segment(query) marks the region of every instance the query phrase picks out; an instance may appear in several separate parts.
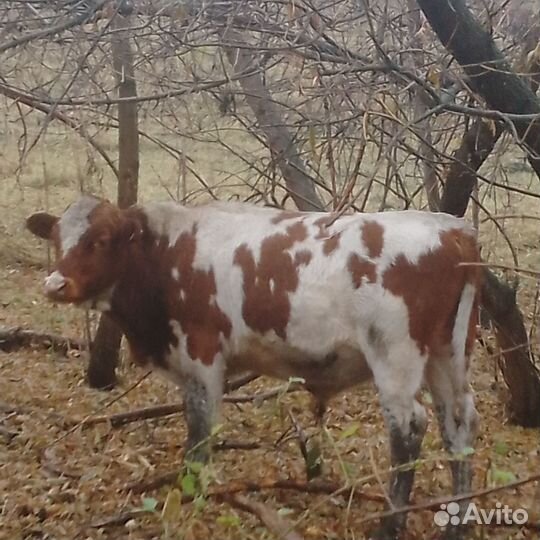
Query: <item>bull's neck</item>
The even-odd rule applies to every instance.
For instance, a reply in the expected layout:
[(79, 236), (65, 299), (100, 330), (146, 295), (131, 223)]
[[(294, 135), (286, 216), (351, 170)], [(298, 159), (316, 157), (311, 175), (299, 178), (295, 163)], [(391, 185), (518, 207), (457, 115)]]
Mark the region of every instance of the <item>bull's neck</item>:
[(142, 364), (150, 362), (163, 367), (171, 344), (176, 344), (177, 340), (172, 331), (170, 324), (170, 313), (167, 288), (170, 277), (165, 269), (166, 252), (169, 248), (157, 242), (146, 234), (144, 239), (136, 245), (130, 246), (123, 272), (114, 288), (111, 304), (111, 316), (116, 320), (126, 337), (136, 362)]

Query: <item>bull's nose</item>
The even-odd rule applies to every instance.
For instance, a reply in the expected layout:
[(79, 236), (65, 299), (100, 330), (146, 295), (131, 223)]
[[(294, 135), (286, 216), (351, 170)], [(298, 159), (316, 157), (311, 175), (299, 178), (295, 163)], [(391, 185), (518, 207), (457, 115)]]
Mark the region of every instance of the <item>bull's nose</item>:
[(44, 289), (46, 294), (50, 296), (58, 296), (61, 292), (66, 286), (67, 282), (66, 278), (58, 271), (54, 271), (45, 279), (44, 284)]

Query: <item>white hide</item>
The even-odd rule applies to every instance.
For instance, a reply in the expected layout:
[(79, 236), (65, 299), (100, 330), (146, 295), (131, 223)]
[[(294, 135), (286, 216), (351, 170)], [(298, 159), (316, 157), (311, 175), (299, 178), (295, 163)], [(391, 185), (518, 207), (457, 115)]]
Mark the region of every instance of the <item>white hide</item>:
[(88, 230), (89, 224), (89, 215), (101, 201), (96, 198), (88, 196), (84, 196), (66, 210), (59, 221), (59, 229), (61, 250), (64, 257), (69, 250), (77, 244), (84, 233)]
[(221, 398), (224, 380), (225, 366), (223, 359), (221, 357), (215, 359), (213, 365), (206, 365), (202, 363), (200, 359), (191, 359), (187, 352), (187, 340), (185, 335), (182, 331), (179, 322), (172, 319), (169, 323), (174, 334), (178, 340), (178, 345), (175, 347), (171, 346), (167, 360), (168, 369), (158, 369), (157, 372), (166, 379), (171, 381), (181, 387), (187, 376), (192, 376), (200, 381), (204, 382), (211, 407), (214, 416), (218, 414), (218, 406)]
[[(421, 256), (440, 246), (439, 233), (452, 229), (461, 229), (473, 235), (474, 231), (464, 220), (447, 215), (414, 211), (343, 215), (325, 230), (330, 235), (335, 232), (341, 233), (338, 248), (327, 256), (323, 252), (323, 241), (315, 239), (321, 230), (315, 222), (328, 214), (317, 213), (305, 214), (301, 220), (308, 230), (308, 238), (294, 244), (289, 252), (293, 258), (296, 252), (306, 250), (313, 254), (309, 264), (298, 266), (299, 284), (297, 290), (289, 294), (291, 310), (287, 333), (287, 345), (305, 352), (307, 359), (322, 358), (341, 344), (362, 350), (375, 374), (375, 363), (392, 364), (385, 367), (398, 375), (395, 383), (399, 385), (411, 375), (411, 366), (396, 353), (396, 359), (381, 360), (368, 342), (367, 331), (371, 324), (382, 332), (387, 350), (395, 346), (406, 356), (419, 358), (418, 371), (423, 370), (424, 362), (416, 345), (409, 335), (408, 309), (403, 299), (384, 289), (381, 284), (382, 276), (399, 255), (403, 255), (414, 265)], [(244, 204), (214, 203), (189, 209), (172, 203), (144, 206), (150, 226), (155, 234), (168, 236), (170, 245), (174, 245), (181, 233), (193, 230), (193, 224), (197, 224), (195, 268), (203, 270), (213, 269), (217, 288), (216, 302), (232, 323), (231, 336), (223, 346), (227, 357), (240, 352), (238, 348), (244, 339), (254, 334), (243, 320), (242, 309), (244, 294), (242, 269), (234, 263), (235, 250), (241, 245), (246, 245), (258, 263), (262, 241), (270, 235), (283, 233), (299, 220), (294, 217), (273, 223), (272, 219), (281, 215), (281, 211)], [(355, 289), (347, 265), (348, 258), (353, 252), (376, 265), (377, 282)], [(384, 229), (383, 250), (378, 258), (371, 260), (361, 238), (361, 224), (375, 221)], [(466, 305), (461, 316), (466, 318), (471, 308)], [(467, 296), (474, 295), (474, 286), (471, 291)]]

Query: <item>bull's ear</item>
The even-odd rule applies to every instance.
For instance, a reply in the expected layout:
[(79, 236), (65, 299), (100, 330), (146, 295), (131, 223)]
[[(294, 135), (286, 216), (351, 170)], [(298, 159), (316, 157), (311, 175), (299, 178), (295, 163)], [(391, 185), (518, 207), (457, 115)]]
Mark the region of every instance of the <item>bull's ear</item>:
[(59, 218), (48, 213), (44, 212), (40, 212), (33, 214), (26, 219), (26, 226), (28, 230), (38, 237), (49, 240), (51, 237), (52, 230), (55, 224), (58, 222)]

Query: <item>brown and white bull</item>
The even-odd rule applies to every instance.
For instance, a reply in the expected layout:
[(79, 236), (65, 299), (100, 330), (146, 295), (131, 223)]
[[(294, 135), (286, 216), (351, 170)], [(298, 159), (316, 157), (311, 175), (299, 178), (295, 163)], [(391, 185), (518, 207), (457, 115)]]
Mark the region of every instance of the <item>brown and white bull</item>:
[[(458, 456), (474, 444), (477, 416), (467, 378), (469, 359), (474, 341), (479, 270), (475, 264), (479, 258), (474, 231), (465, 221), (443, 214), (412, 211), (334, 216), (330, 214), (289, 212), (235, 203), (216, 203), (190, 208), (172, 203), (158, 203), (122, 210), (103, 200), (86, 196), (69, 207), (60, 218), (37, 212), (26, 221), (31, 232), (53, 242), (57, 253), (57, 268), (45, 279), (45, 291), (50, 299), (108, 311), (122, 328), (137, 362), (151, 365), (174, 380), (184, 391), (189, 448), (194, 459), (205, 459), (205, 445), (222, 392), (225, 374), (246, 369), (278, 378), (303, 377), (307, 388), (321, 401), (373, 377), (389, 431), (392, 465), (397, 466), (417, 460), (426, 426), (426, 411), (417, 398), (424, 379), (429, 385), (446, 449), (457, 459), (451, 460), (455, 494), (471, 490), (471, 464)], [(388, 491), (394, 507), (407, 505), (415, 469), (402, 467), (393, 473)], [(397, 538), (405, 520), (404, 513), (388, 517), (382, 528), (384, 538)], [(455, 528), (448, 535), (460, 536)]]

